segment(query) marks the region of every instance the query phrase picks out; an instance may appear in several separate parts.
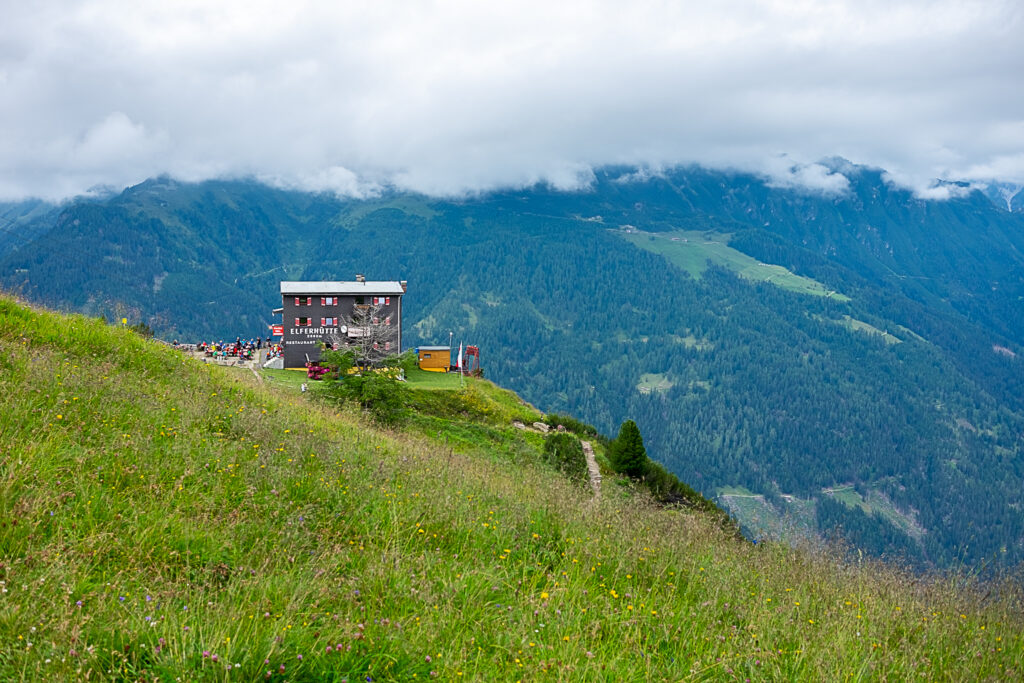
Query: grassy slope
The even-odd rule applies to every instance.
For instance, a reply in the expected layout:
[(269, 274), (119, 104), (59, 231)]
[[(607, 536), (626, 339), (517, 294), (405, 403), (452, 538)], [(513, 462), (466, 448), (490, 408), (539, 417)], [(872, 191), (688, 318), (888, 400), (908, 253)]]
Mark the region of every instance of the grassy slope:
[[(1023, 640), (1018, 593), (994, 592), (984, 604), (953, 577), (926, 584), (878, 566), (852, 566), (771, 544), (751, 545), (727, 539), (700, 515), (654, 508), (640, 493), (606, 478), (604, 497), (596, 502), (539, 464), (536, 436), (517, 433), (502, 421), (527, 408), (482, 387), (467, 415), (416, 417), (412, 431), (379, 431), (350, 412), (321, 405), (289, 388), (256, 385), (251, 374), (186, 361), (174, 352), (84, 318), (36, 312), (0, 301), (0, 679), (111, 679), (254, 680), (385, 680), (460, 679), (645, 680), (714, 679), (837, 680), (852, 677), (945, 680), (1012, 679), (1021, 674)], [(480, 447), (488, 439), (464, 438), (456, 449), (432, 432), (483, 429), (501, 448)]]
[(414, 368), (408, 372), (408, 379), (410, 386), (426, 390), (435, 389), (457, 389), (464, 385), (466, 378), (460, 377), (459, 373), (451, 373), (429, 372)]
[(742, 277), (755, 282), (766, 282), (790, 291), (818, 296), (829, 296), (841, 301), (848, 301), (849, 297), (830, 290), (818, 281), (795, 274), (781, 266), (763, 263), (727, 245), (731, 235), (704, 231), (677, 231), (668, 233), (622, 233), (621, 236), (638, 247), (662, 255), (673, 264), (686, 271), (695, 278), (700, 278), (709, 262), (732, 271)]

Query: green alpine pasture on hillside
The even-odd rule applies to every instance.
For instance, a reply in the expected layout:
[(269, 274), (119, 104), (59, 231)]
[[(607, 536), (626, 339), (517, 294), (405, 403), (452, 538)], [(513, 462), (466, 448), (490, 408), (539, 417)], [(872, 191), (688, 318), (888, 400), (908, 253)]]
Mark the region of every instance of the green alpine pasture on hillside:
[(797, 275), (782, 266), (761, 262), (729, 246), (731, 235), (712, 231), (676, 231), (664, 233), (654, 233), (631, 231), (621, 233), (622, 237), (638, 247), (661, 255), (674, 265), (688, 272), (692, 277), (700, 278), (710, 263), (727, 269), (750, 281), (769, 283), (781, 288), (799, 293), (834, 298), (839, 301), (850, 301), (849, 297), (834, 291), (813, 279)]
[(382, 681), (451, 680), (1013, 680), (1021, 677), (1023, 649), (1020, 594), (1009, 584), (978, 586), (950, 574), (925, 581), (876, 564), (849, 564), (821, 553), (738, 541), (701, 514), (655, 506), (640, 490), (607, 475), (598, 499), (542, 461), (540, 434), (514, 428), (509, 419), (532, 412), (512, 395), (482, 381), (465, 390), (419, 392), (435, 397), (406, 427), (379, 430), (353, 409), (324, 402), (286, 382), (256, 379), (250, 370), (205, 366), (161, 345), (90, 319), (39, 312), (0, 298), (0, 680)]

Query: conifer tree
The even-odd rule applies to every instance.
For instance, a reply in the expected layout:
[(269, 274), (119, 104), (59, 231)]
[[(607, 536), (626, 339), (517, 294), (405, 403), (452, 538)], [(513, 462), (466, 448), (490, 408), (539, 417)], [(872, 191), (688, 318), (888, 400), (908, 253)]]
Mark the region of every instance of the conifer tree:
[(617, 472), (636, 478), (642, 477), (647, 468), (648, 459), (641, 434), (637, 426), (633, 420), (627, 420), (621, 425), (619, 433), (612, 446), (612, 463)]

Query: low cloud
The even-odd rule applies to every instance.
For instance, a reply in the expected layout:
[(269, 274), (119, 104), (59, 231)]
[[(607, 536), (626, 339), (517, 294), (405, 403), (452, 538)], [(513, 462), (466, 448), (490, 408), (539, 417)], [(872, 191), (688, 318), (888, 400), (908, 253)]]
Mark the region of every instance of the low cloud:
[(968, 196), (975, 188), (972, 184), (965, 182), (960, 183), (933, 179), (925, 181), (911, 176), (902, 175), (897, 172), (886, 171), (881, 174), (884, 181), (897, 187), (910, 189), (916, 198), (926, 200), (944, 201), (949, 199)]
[(765, 171), (768, 186), (790, 189), (797, 189), (829, 195), (838, 195), (845, 194), (849, 189), (849, 179), (844, 175), (819, 163), (809, 164), (793, 164), (788, 158), (783, 157), (778, 159), (777, 163), (769, 163)]
[(1018, 2), (963, 3), (955, 0), (834, 0), (812, 3), (729, 0), (710, 4), (599, 0), (502, 4), (447, 0), (431, 3), (238, 0), (171, 0), (158, 4), (113, 0), (39, 0), (5, 7), (0, 39), (0, 198), (70, 196), (96, 185), (124, 185), (164, 173), (189, 180), (226, 176), (260, 177), (279, 185), (360, 197), (386, 186), (440, 195), (456, 195), (541, 182), (560, 189), (586, 189), (600, 165), (626, 165), (654, 169), (686, 164), (755, 170), (777, 185), (833, 194), (846, 190), (845, 172), (819, 160), (835, 156), (890, 171), (893, 179), (925, 196), (948, 194), (934, 179), (1024, 179), (1024, 91), (1017, 82), (1024, 67), (1024, 10)]
[(951, 172), (952, 176), (979, 181), (1000, 181), (1020, 184), (1024, 184), (1024, 152), (1014, 154), (997, 155), (993, 158), (982, 163), (974, 164)]
[(327, 193), (342, 197), (349, 197), (362, 199), (379, 196), (384, 189), (382, 185), (362, 178), (352, 171), (341, 167), (332, 167), (308, 173), (284, 175), (278, 174), (273, 175), (265, 174), (257, 177), (260, 181), (274, 187), (291, 190), (299, 190), (317, 193)]
[(632, 171), (621, 175), (615, 178), (613, 182), (618, 184), (641, 183), (646, 182), (653, 179), (665, 177), (665, 169), (661, 167), (652, 168), (647, 166), (642, 166), (634, 171)]

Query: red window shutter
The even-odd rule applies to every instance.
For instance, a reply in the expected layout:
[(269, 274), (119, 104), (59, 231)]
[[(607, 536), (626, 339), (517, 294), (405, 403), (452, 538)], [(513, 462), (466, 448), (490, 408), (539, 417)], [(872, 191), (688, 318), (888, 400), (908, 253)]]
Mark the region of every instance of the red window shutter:
[(321, 318), (321, 326), (325, 326), (327, 325), (326, 318)]
[(385, 303), (386, 305), (390, 305), (390, 297), (386, 297), (385, 299)]
[(300, 299), (299, 297), (295, 297), (295, 305), (297, 306), (301, 305), (300, 303)]
[(300, 319), (296, 317), (295, 322), (295, 326), (297, 326), (297, 327), (301, 325)]
[(326, 297), (321, 297), (321, 306), (327, 305), (326, 304)]

